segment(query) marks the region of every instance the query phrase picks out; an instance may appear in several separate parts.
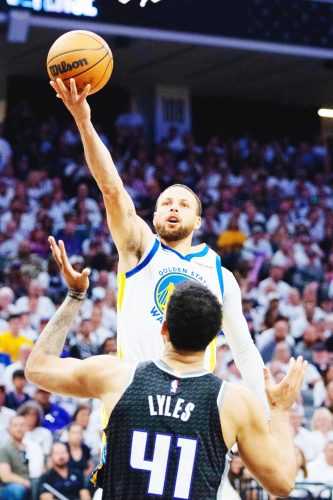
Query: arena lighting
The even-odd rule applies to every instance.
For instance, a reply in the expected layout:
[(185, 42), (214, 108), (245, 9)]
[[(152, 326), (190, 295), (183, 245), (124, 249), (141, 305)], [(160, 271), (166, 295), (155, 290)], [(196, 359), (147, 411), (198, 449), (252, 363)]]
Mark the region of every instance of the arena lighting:
[(321, 117), (328, 118), (333, 118), (333, 109), (327, 108), (320, 108), (318, 111), (318, 115)]

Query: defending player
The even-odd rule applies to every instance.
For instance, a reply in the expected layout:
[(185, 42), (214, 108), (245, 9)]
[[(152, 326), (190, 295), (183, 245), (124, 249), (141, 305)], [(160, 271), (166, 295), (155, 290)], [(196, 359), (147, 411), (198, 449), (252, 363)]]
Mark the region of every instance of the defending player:
[(287, 375), (279, 385), (273, 386), (268, 369), (266, 372), (266, 388), (271, 410), (271, 421), (269, 425), (254, 395), (246, 389), (221, 381), (204, 368), (205, 347), (217, 336), (221, 321), (221, 308), (216, 296), (201, 284), (189, 281), (181, 283), (171, 294), (161, 332), (165, 340), (165, 348), (161, 360), (134, 365), (106, 355), (91, 357), (85, 360), (60, 357), (69, 328), (79, 309), (89, 284), (89, 271), (75, 272), (68, 261), (63, 243), (56, 244), (51, 237), (52, 250), (69, 288), (68, 296), (42, 332), (27, 362), (26, 375), (29, 380), (48, 391), (81, 397), (100, 398), (106, 407), (109, 420), (107, 431), (108, 445), (103, 477), (103, 499), (142, 499), (155, 497), (206, 500), (216, 499), (227, 465), (226, 452), (236, 440), (242, 460), (257, 479), (272, 495), (287, 496), (294, 486), (297, 468), (289, 421), (289, 410), (300, 390), (306, 366), (301, 358), (291, 360)]
[[(222, 328), (231, 349), (236, 364), (249, 388), (260, 397), (268, 415), (268, 407), (264, 389), (263, 370), (263, 361), (251, 338), (242, 310), (240, 289), (232, 273), (221, 267), (220, 257), (205, 244), (195, 247), (191, 247), (193, 232), (201, 226), (201, 204), (199, 198), (186, 186), (176, 185), (166, 189), (157, 200), (154, 222), (157, 238), (149, 227), (136, 213), (133, 202), (125, 189), (108, 150), (100, 139), (91, 122), (90, 108), (86, 100), (89, 90), (89, 85), (79, 96), (76, 89), (75, 81), (71, 78), (69, 91), (59, 78), (51, 84), (74, 118), (81, 136), (88, 166), (103, 195), (107, 216), (107, 221), (119, 254), (118, 330), (119, 353), (121, 358), (136, 362), (160, 357), (163, 349), (163, 342), (159, 333), (167, 300), (174, 286), (184, 280), (195, 280), (208, 286), (223, 304), (223, 319)], [(213, 370), (215, 363), (215, 348), (213, 344), (206, 354), (206, 366)]]

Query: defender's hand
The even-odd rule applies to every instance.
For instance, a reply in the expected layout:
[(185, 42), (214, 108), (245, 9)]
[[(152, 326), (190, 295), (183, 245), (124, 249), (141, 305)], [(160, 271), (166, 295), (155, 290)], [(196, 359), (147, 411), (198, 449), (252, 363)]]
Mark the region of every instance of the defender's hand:
[(55, 91), (58, 98), (61, 98), (63, 102), (74, 118), (77, 121), (88, 119), (90, 120), (91, 114), (90, 107), (86, 99), (89, 93), (91, 87), (89, 83), (82, 92), (81, 94), (78, 93), (75, 81), (72, 77), (70, 80), (70, 91), (59, 77), (55, 82), (50, 80), (50, 84)]
[(74, 290), (78, 292), (86, 292), (89, 286), (89, 281), (90, 269), (86, 268), (80, 273), (74, 270), (69, 261), (67, 255), (64, 243), (61, 239), (60, 241), (59, 239), (58, 246), (53, 236), (48, 238), (52, 252), (54, 258), (69, 288)]
[(297, 359), (291, 358), (287, 374), (285, 376), (279, 384), (275, 385), (270, 371), (266, 366), (264, 370), (265, 388), (268, 401), (271, 409), (278, 409), (284, 411), (289, 410), (296, 400), (299, 394), (307, 367), (307, 361), (303, 361), (303, 359), (300, 355)]

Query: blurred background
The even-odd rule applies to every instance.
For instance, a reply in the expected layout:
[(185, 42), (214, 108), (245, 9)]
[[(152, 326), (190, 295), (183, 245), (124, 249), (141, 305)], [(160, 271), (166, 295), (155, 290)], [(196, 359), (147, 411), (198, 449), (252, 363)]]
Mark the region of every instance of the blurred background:
[[(102, 197), (86, 166), (79, 135), (72, 118), (49, 86), (46, 68), (47, 52), (57, 37), (69, 30), (82, 29), (97, 32), (107, 41), (114, 55), (114, 70), (108, 86), (89, 98), (94, 124), (111, 154), (140, 215), (151, 224), (156, 198), (170, 183), (187, 183), (200, 197), (204, 210), (203, 223), (194, 240), (206, 242), (221, 255), (223, 265), (234, 273), (241, 287), (244, 312), (254, 341), (277, 381), (283, 377), (290, 355), (301, 354), (310, 362), (300, 400), (291, 413), (291, 424), (299, 461), (298, 488), (292, 493), (292, 498), (333, 498), (333, 139), (333, 2), (310, 0), (239, 0), (235, 2), (188, 0), (148, 0), (143, 8), (138, 0), (1, 0), (0, 13), (0, 445), (4, 446), (9, 436), (8, 421), (15, 412), (26, 419), (27, 437), (40, 447), (40, 468), (25, 464), (27, 476), (38, 481), (54, 441), (65, 442), (71, 460), (82, 452), (80, 465), (84, 478), (98, 461), (101, 430), (98, 402), (49, 395), (26, 382), (23, 370), (33, 343), (66, 294), (66, 287), (50, 254), (46, 238), (51, 234), (64, 240), (73, 266), (80, 270), (87, 265), (93, 269), (87, 303), (71, 330), (63, 356), (85, 357), (99, 353), (116, 354), (117, 344), (116, 284), (117, 254), (106, 224)], [(229, 498), (268, 498), (237, 457), (231, 467)], [(218, 342), (217, 376), (243, 383), (222, 334)], [(74, 421), (77, 433), (66, 427)]]

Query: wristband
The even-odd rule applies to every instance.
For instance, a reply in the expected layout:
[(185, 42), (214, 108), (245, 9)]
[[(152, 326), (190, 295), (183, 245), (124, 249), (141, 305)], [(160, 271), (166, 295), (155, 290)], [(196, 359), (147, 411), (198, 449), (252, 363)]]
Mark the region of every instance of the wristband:
[(86, 296), (86, 292), (83, 292), (77, 291), (73, 289), (68, 289), (68, 296), (74, 299), (81, 301), (85, 300)]

